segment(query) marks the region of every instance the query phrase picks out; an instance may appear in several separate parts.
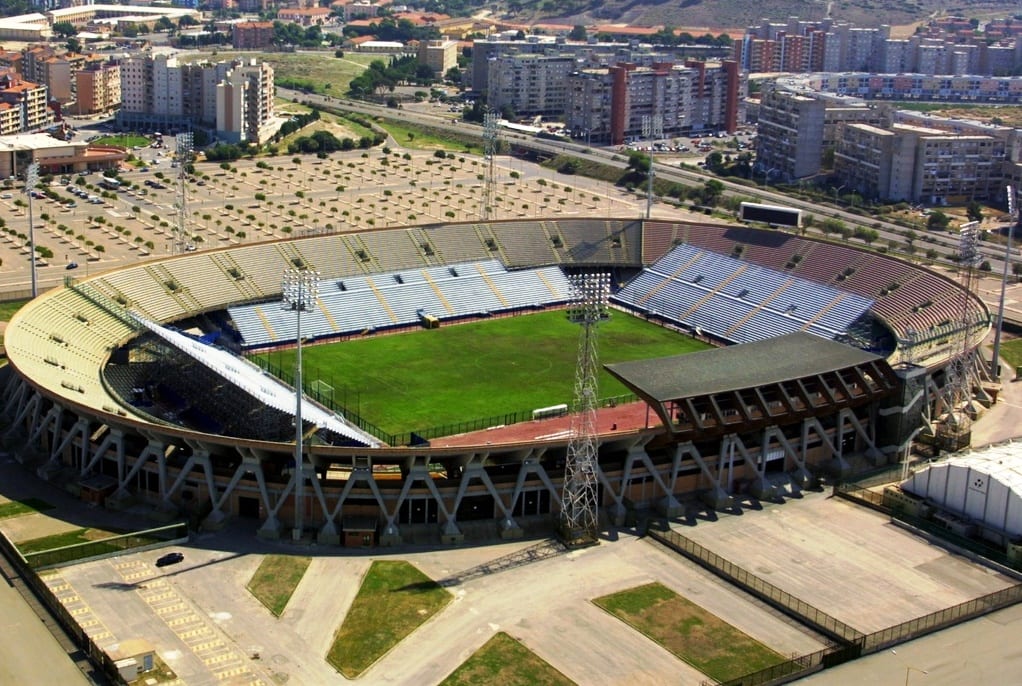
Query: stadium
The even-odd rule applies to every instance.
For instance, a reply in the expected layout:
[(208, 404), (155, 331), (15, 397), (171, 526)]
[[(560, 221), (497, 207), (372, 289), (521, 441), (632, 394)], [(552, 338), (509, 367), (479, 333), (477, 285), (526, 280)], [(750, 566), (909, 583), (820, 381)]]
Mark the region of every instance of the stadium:
[[(598, 497), (602, 521), (622, 525), (638, 509), (677, 517), (685, 499), (697, 496), (712, 508), (725, 508), (737, 497), (778, 498), (824, 477), (845, 475), (899, 461), (914, 438), (939, 435), (964, 407), (945, 392), (959, 378), (982, 401), (985, 391), (976, 349), (991, 327), (987, 306), (957, 280), (877, 251), (748, 226), (637, 219), (552, 219), (423, 225), (244, 245), (171, 257), (67, 282), (27, 304), (13, 318), (4, 338), (8, 360), (1, 407), (11, 426), (4, 443), (46, 478), (86, 500), (168, 521), (188, 517), (194, 524), (216, 529), (228, 518), (250, 520), (259, 536), (277, 537), (296, 520), (321, 543), (357, 546), (511, 538), (552, 528), (558, 516), (571, 426), (562, 406), (484, 420), (464, 416), (447, 435), (410, 426), (386, 433), (312, 374), (300, 412), (309, 483), (296, 494), (294, 391), (246, 357), (293, 347), (300, 329), (306, 350), (328, 342), (339, 346), (468, 322), (485, 327), (503, 319), (562, 309), (569, 303), (568, 276), (599, 271), (612, 276), (611, 317), (635, 317), (715, 345), (707, 351), (610, 363), (605, 370), (633, 395), (609, 400), (598, 415)], [(296, 269), (318, 273), (318, 298), (300, 317), (281, 307), (282, 274)]]

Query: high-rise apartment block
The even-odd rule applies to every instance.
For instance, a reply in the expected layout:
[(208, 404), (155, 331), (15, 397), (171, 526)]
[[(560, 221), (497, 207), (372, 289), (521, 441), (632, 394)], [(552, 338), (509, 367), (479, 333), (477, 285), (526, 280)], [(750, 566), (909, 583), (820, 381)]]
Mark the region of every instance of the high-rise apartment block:
[[(808, 79), (780, 79), (763, 90), (759, 114), (757, 144), (757, 165), (765, 175), (791, 181), (827, 174), (833, 185), (871, 200), (908, 201), (937, 205), (982, 200), (1000, 200), (1005, 184), (1017, 183), (1022, 173), (1022, 134), (1013, 128), (894, 109), (892, 105), (871, 103), (861, 99), (807, 88)], [(832, 169), (825, 168), (825, 158), (833, 157)]]
[(740, 97), (744, 90), (744, 84), (735, 63), (711, 64), (690, 61), (685, 64), (659, 63), (646, 67), (625, 63), (603, 68), (578, 70), (569, 76), (568, 103), (566, 126), (575, 135), (616, 145), (638, 138), (656, 121), (665, 138), (710, 130), (735, 131), (738, 126)]
[(486, 96), (488, 104), (494, 111), (511, 110), (516, 117), (563, 116), (572, 134), (592, 140), (618, 144), (641, 134), (643, 116), (658, 116), (666, 137), (709, 129), (734, 131), (738, 124), (740, 102), (745, 89), (744, 79), (733, 60), (720, 63), (686, 60), (672, 52), (622, 43), (571, 43), (561, 40), (528, 37), (525, 41), (496, 38), (475, 41), (473, 51), (473, 89)]
[(236, 142), (262, 142), (273, 115), (273, 101), (275, 90), (272, 67), (254, 60), (212, 63), (179, 64), (175, 57), (146, 55), (127, 59), (121, 65), (121, 85), (123, 105), (117, 117), (122, 126), (144, 129), (168, 129), (201, 126), (213, 128), (219, 137)]

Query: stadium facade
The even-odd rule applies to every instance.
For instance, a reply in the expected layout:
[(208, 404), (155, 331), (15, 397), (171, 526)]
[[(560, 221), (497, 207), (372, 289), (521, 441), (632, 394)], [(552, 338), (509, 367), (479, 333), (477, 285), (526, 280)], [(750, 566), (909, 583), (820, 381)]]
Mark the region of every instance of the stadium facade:
[[(164, 259), (67, 282), (26, 305), (12, 320), (4, 338), (9, 359), (0, 407), (8, 426), (3, 443), (40, 475), (85, 498), (166, 520), (187, 516), (197, 525), (217, 527), (230, 517), (250, 519), (261, 536), (275, 537), (296, 519), (293, 415), (241, 389), (247, 384), (223, 370), (248, 363), (212, 363), (200, 348), (206, 344), (243, 353), (246, 347), (288, 346), (295, 337), (267, 314), (278, 309), (282, 272), (297, 267), (316, 269), (332, 293), (322, 294), (310, 317), (312, 343), (414, 326), (424, 311), (450, 321), (561, 306), (557, 275), (602, 269), (614, 275), (616, 308), (724, 344), (719, 350), (608, 367), (649, 409), (646, 423), (603, 431), (599, 439), (599, 504), (607, 522), (622, 524), (635, 509), (680, 515), (683, 499), (696, 495), (717, 509), (746, 493), (764, 499), (794, 492), (823, 475), (840, 475), (897, 461), (914, 437), (931, 431), (941, 411), (946, 363), (977, 346), (990, 328), (989, 313), (981, 301), (950, 278), (885, 254), (774, 231), (727, 225), (624, 219), (560, 219), (415, 226), (239, 246)], [(365, 545), (507, 537), (550, 528), (556, 521), (569, 434), (502, 442), (485, 432), (451, 441), (376, 441), (339, 408), (334, 422), (305, 420), (306, 456), (314, 468), (299, 517), (320, 542)], [(192, 346), (175, 345), (171, 329), (187, 333)], [(346, 323), (339, 315), (357, 308), (363, 317)]]

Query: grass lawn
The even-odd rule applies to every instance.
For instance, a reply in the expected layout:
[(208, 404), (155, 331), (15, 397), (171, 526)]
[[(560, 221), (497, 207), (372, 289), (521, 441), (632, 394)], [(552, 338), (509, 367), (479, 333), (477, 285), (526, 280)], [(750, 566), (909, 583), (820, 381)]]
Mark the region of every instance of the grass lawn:
[(1022, 338), (1010, 340), (1002, 340), (1000, 350), (1000, 356), (1012, 367), (1016, 367), (1022, 365)]
[(568, 686), (574, 683), (536, 655), (514, 638), (503, 632), (498, 632), (449, 676), (441, 682), (441, 686), (474, 686), (478, 684), (500, 684), (504, 686), (525, 686), (537, 684), (560, 685)]
[[(231, 51), (218, 50), (215, 60), (229, 60), (237, 58), (248, 59), (254, 58), (269, 64), (274, 68), (276, 84), (285, 87), (299, 85), (312, 88), (317, 93), (341, 97), (347, 92), (350, 81), (366, 69), (373, 60), (381, 60), (386, 61), (387, 57), (377, 54), (364, 54), (345, 52), (344, 58), (335, 58), (333, 52), (311, 53), (270, 53)], [(199, 61), (211, 58), (207, 52), (191, 55), (182, 55), (178, 58), (182, 61)]]
[(391, 134), (397, 143), (405, 148), (430, 150), (441, 149), (453, 152), (477, 152), (481, 155), (483, 150), (479, 141), (470, 138), (460, 139), (458, 137), (391, 119), (381, 119), (377, 123)]
[[(334, 401), (393, 434), (571, 402), (579, 327), (567, 320), (564, 311), (549, 311), (529, 315), (440, 327), (436, 329), (303, 348), (304, 380), (308, 389), (318, 378), (333, 387)], [(706, 344), (615, 310), (598, 328), (601, 363), (611, 363), (685, 353), (707, 348)], [(600, 374), (599, 391), (602, 398), (624, 395), (628, 390), (604, 371)], [(293, 369), (293, 351), (272, 352), (270, 362), (287, 370)]]
[(66, 532), (16, 543), (17, 548), (23, 554), (45, 551), (78, 544), (100, 540), (119, 535), (121, 533), (91, 528), (81, 528)]
[(34, 498), (29, 498), (19, 501), (16, 500), (0, 504), (0, 519), (15, 517), (42, 511), (54, 508), (54, 506), (42, 500)]
[(722, 682), (746, 675), (786, 661), (784, 656), (774, 651), (717, 617), (658, 583), (653, 583), (595, 599), (595, 604), (614, 615), (713, 679)]
[(263, 559), (246, 588), (276, 616), (280, 616), (311, 562), (311, 558), (286, 555), (268, 555)]
[(150, 140), (144, 136), (133, 134), (116, 134), (102, 137), (93, 141), (93, 145), (110, 145), (131, 148), (137, 146), (147, 147), (150, 143)]
[(396, 645), (450, 602), (453, 596), (410, 564), (402, 561), (375, 561), (368, 570), (349, 611), (335, 637), (327, 656), (327, 661), (348, 679), (356, 678)]
[(28, 300), (12, 300), (14, 301), (0, 302), (0, 321), (6, 322), (10, 320), (14, 313), (18, 311), (22, 306), (28, 302)]

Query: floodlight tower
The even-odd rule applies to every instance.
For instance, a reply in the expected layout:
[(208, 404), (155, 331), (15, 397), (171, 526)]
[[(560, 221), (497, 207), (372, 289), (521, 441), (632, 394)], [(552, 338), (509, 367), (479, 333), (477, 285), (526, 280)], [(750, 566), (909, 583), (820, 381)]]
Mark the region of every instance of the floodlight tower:
[(318, 296), (319, 272), (302, 269), (288, 269), (284, 271), (282, 287), (282, 305), (284, 310), (293, 310), (296, 314), (296, 354), (294, 378), (294, 384), (296, 396), (295, 422), (294, 491), (295, 515), (292, 535), (293, 541), (300, 541), (303, 534), (303, 504), (302, 500), (305, 482), (302, 411), (303, 388), (302, 383), (302, 347), (301, 312), (313, 308)]
[(495, 175), (495, 159), (498, 148), (498, 124), (499, 118), (497, 114), (492, 112), (487, 112), (484, 116), (484, 128), (483, 132), (486, 169), (484, 180), (484, 188), (481, 211), (481, 220), (486, 221), (492, 218), (494, 201), (494, 193), (496, 182)]
[(26, 169), (24, 190), (27, 195), (28, 219), (28, 227), (30, 256), (31, 296), (35, 298), (38, 294), (37, 274), (36, 263), (36, 249), (34, 235), (33, 198), (39, 177), (39, 168), (38, 163), (32, 162)]
[(663, 138), (663, 120), (662, 115), (644, 115), (642, 118), (642, 128), (643, 136), (650, 142), (649, 151), (649, 163), (647, 197), (646, 218), (650, 219), (654, 193), (654, 142)]
[(956, 332), (952, 337), (952, 357), (946, 368), (946, 381), (942, 390), (943, 418), (937, 429), (938, 444), (946, 450), (957, 451), (967, 446), (971, 436), (971, 418), (968, 405), (971, 399), (974, 380), (973, 365), (973, 347), (971, 343), (971, 333), (977, 320), (973, 298), (973, 293), (976, 267), (981, 257), (978, 247), (978, 230), (974, 222), (961, 227), (958, 257), (960, 271), (961, 295)]
[(1000, 377), (1000, 359), (999, 361), (1001, 338), (1003, 325), (1007, 282), (1011, 259), (1011, 250), (1013, 234), (1021, 221), (1016, 204), (1015, 189), (1011, 184), (1006, 187), (1008, 210), (1012, 221), (1009, 226), (1003, 263), (1002, 280), (991, 363), (990, 375), (994, 381), (998, 381)]
[(587, 545), (596, 541), (598, 532), (597, 471), (597, 441), (596, 419), (599, 358), (597, 340), (598, 324), (606, 312), (611, 278), (606, 273), (589, 273), (570, 276), (571, 300), (568, 309), (569, 319), (581, 325), (578, 348), (571, 433), (566, 463), (561, 508), (561, 535), (569, 545)]
[(187, 194), (187, 169), (189, 165), (193, 148), (193, 135), (190, 131), (178, 134), (175, 138), (179, 169), (178, 180), (178, 190), (177, 207), (178, 211), (176, 233), (173, 248), (175, 254), (185, 251), (187, 240), (187, 210), (186, 206)]

